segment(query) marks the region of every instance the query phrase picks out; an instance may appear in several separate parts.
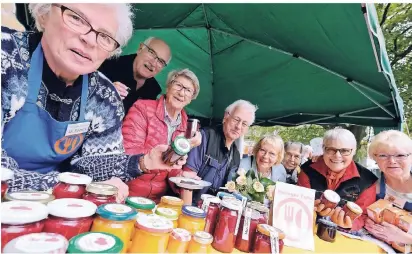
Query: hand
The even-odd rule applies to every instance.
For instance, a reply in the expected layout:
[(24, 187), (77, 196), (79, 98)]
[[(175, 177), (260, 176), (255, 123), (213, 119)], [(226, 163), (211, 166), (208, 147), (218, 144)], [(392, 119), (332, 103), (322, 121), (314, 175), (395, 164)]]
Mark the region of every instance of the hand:
[(167, 145), (159, 145), (151, 149), (149, 153), (144, 155), (144, 159), (143, 159), (145, 167), (149, 170), (157, 169), (166, 170), (177, 169), (181, 169), (184, 164), (186, 164), (187, 156), (188, 155), (184, 156), (180, 159), (172, 166), (170, 166), (164, 163), (162, 157), (163, 152), (167, 150), (169, 146)]
[(189, 139), (189, 140), (191, 147), (192, 148), (196, 147), (200, 145), (202, 140), (202, 136), (200, 132), (198, 131), (197, 130), (195, 136)]
[(373, 235), (377, 238), (388, 243), (397, 242), (407, 244), (411, 244), (412, 242), (412, 238), (409, 234), (402, 231), (402, 230), (395, 226), (386, 222), (382, 222), (382, 225), (377, 224), (374, 222), (369, 218), (368, 217), (365, 223), (365, 228)]
[(120, 82), (113, 82), (114, 85), (122, 100), (126, 97), (127, 97), (128, 93), (130, 89), (130, 88), (127, 87), (127, 86)]
[(110, 180), (104, 181), (101, 183), (109, 184), (114, 186), (118, 188), (118, 192), (116, 198), (116, 202), (118, 203), (122, 203), (128, 196), (129, 192), (129, 188), (121, 179), (116, 177), (112, 177)]
[(182, 177), (189, 178), (197, 180), (201, 180), (201, 179), (198, 175), (197, 177), (197, 172), (191, 171), (182, 171), (181, 175)]
[(336, 207), (334, 210), (333, 214), (331, 216), (331, 220), (340, 227), (342, 228), (351, 229), (352, 227), (352, 221), (350, 217), (346, 215), (345, 214), (341, 207)]
[(321, 203), (322, 202), (318, 199), (316, 200), (315, 201), (315, 210), (319, 215), (324, 217), (325, 216), (331, 216), (333, 214), (334, 210), (335, 209), (327, 208), (325, 210), (325, 205)]

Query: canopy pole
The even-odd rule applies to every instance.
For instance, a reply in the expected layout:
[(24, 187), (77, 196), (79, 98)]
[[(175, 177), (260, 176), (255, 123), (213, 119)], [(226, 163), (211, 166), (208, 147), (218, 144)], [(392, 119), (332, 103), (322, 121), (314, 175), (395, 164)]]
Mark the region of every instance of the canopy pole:
[[(349, 115), (362, 112), (367, 111), (374, 109), (380, 108), (377, 106), (373, 106), (375, 107), (371, 107), (363, 109), (352, 111), (340, 114), (338, 115), (342, 116)], [(387, 107), (385, 106), (389, 106), (392, 104), (386, 104), (383, 106)]]
[[(213, 46), (211, 40), (212, 40), (211, 35), (211, 30), (207, 15), (206, 8), (204, 4), (202, 3), (203, 10), (206, 28), (209, 42), (209, 56), (211, 75), (211, 80), (212, 92), (213, 94), (215, 90), (213, 87), (214, 87), (214, 68), (213, 63), (212, 52)], [(212, 97), (211, 100), (211, 114), (213, 117), (214, 107), (214, 101), (215, 95), (214, 93)]]
[(297, 125), (302, 125), (310, 123), (313, 123), (319, 121), (330, 119), (337, 117), (335, 116), (329, 116), (321, 118), (320, 118), (306, 121), (297, 123)]

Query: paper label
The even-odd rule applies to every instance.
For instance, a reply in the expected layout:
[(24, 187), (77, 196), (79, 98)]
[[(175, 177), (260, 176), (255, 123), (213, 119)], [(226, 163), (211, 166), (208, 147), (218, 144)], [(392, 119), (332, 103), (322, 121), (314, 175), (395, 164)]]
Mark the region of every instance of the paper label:
[(202, 214), (203, 212), (203, 210), (193, 206), (189, 206), (185, 208), (187, 209), (187, 210), (191, 212), (196, 213)]
[(210, 204), (210, 198), (207, 198), (203, 201), (201, 209), (206, 212), (208, 211), (208, 208)]
[(20, 251), (27, 253), (35, 253), (33, 252), (42, 253), (49, 253), (63, 249), (66, 245), (65, 238), (61, 236), (56, 234), (44, 233), (37, 233), (35, 234), (31, 234), (23, 236), (16, 241), (16, 248)]
[(131, 197), (130, 200), (131, 201), (138, 204), (151, 204), (154, 202), (150, 200), (145, 198), (139, 197)]
[(115, 239), (112, 237), (104, 234), (98, 233), (90, 233), (82, 237), (78, 240), (77, 244), (80, 248), (82, 251), (93, 252), (101, 252), (107, 250), (111, 248), (115, 245)]
[(78, 134), (85, 133), (87, 132), (90, 125), (90, 122), (81, 122), (83, 123), (69, 124), (66, 131), (65, 136), (75, 135)]
[(107, 204), (105, 207), (106, 210), (115, 213), (128, 213), (132, 211), (132, 210), (133, 209), (128, 206), (120, 204)]
[(245, 240), (249, 240), (249, 232), (251, 220), (252, 213), (252, 209), (248, 207), (249, 208), (246, 208), (244, 220), (242, 234), (242, 239)]
[(406, 199), (401, 198), (393, 196), (394, 195), (386, 194), (384, 199), (389, 201), (390, 202), (395, 206), (401, 209), (403, 209), (405, 205), (406, 201)]
[(242, 217), (243, 209), (246, 205), (247, 201), (247, 198), (242, 196), (241, 207), (240, 205), (238, 215), (235, 231), (235, 235), (237, 235), (240, 223), (241, 217)]
[(39, 200), (46, 199), (50, 197), (48, 194), (36, 192), (20, 192), (22, 193), (17, 192), (15, 193), (8, 194), (14, 199), (31, 200)]
[(270, 236), (271, 252), (273, 254), (278, 254), (279, 252), (279, 237), (277, 232), (270, 231)]

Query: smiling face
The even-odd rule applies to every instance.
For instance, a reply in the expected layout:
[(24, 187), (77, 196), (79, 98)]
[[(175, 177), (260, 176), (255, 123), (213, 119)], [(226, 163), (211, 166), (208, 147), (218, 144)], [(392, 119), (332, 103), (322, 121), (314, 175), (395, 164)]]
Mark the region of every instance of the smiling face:
[(412, 166), (412, 156), (410, 155), (403, 158), (395, 158), (391, 156), (387, 158), (379, 158), (383, 155), (399, 155), (406, 155), (411, 153), (410, 149), (405, 146), (391, 143), (388, 142), (387, 144), (382, 144), (376, 149), (374, 158), (378, 165), (380, 170), (386, 175), (384, 176), (392, 177), (398, 179), (409, 177), (411, 173), (410, 173)]
[(258, 170), (271, 168), (276, 163), (277, 163), (278, 154), (279, 154), (280, 147), (276, 147), (264, 141), (261, 145), (259, 150), (257, 150), (256, 157), (256, 161), (258, 169)]
[(170, 107), (178, 111), (182, 110), (183, 108), (191, 102), (195, 88), (191, 80), (183, 76), (179, 76), (172, 80), (171, 82), (168, 86), (166, 92), (166, 104)]
[[(335, 139), (331, 139), (324, 141), (324, 150), (323, 159), (325, 163), (331, 171), (335, 172), (339, 172), (347, 168), (352, 161), (355, 153), (356, 149), (352, 143), (345, 139), (341, 138), (337, 138)], [(342, 152), (336, 152), (335, 154), (336, 149), (340, 149), (351, 150), (348, 155), (345, 156), (340, 153)]]
[(301, 154), (302, 146), (297, 144), (292, 144), (285, 150), (285, 154), (282, 165), (283, 164), (285, 168), (290, 170), (294, 169), (300, 164), (301, 158)]
[(160, 62), (166, 63), (169, 61), (171, 54), (169, 46), (163, 41), (158, 39), (152, 39), (148, 45), (141, 43), (139, 48), (135, 59), (133, 65), (133, 67), (135, 78), (142, 78), (146, 79), (151, 78), (157, 75), (164, 67)]

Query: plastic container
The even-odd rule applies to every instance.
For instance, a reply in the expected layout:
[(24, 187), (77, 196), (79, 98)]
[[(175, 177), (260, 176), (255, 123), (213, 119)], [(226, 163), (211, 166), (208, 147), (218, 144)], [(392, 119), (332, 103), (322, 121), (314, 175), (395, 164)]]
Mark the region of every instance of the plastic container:
[(95, 214), (97, 207), (94, 203), (86, 200), (70, 198), (61, 198), (48, 203), (47, 207), (49, 212), (49, 217), (45, 221), (44, 229), (42, 230), (45, 232), (57, 233), (63, 235), (66, 239), (70, 239), (75, 236), (81, 233), (88, 232), (90, 229), (93, 222), (93, 215)]
[(173, 228), (177, 228), (178, 226), (178, 215), (176, 211), (172, 209), (168, 208), (160, 207), (156, 209), (155, 214), (156, 214), (163, 217), (168, 219), (172, 221), (173, 225)]
[[(253, 246), (253, 253), (282, 253), (284, 244), (283, 239), (285, 238), (285, 234), (280, 230), (274, 227), (267, 224), (258, 224), (257, 229)], [(276, 237), (277, 239), (279, 241), (276, 241)]]
[(192, 234), (193, 234), (198, 231), (203, 231), (205, 226), (205, 221), (206, 213), (201, 209), (194, 206), (190, 206), (186, 205), (182, 207), (182, 213), (179, 217), (178, 222), (178, 226), (179, 228), (183, 228), (187, 230)]
[(67, 249), (68, 243), (67, 239), (63, 236), (59, 234), (51, 233), (46, 233), (33, 233), (17, 237), (8, 243), (4, 248), (2, 253), (40, 253), (44, 254), (65, 253)]
[(94, 220), (91, 229), (92, 232), (100, 232), (109, 233), (115, 235), (121, 239), (124, 244), (122, 252), (127, 252), (134, 229), (135, 219), (137, 214), (136, 210), (126, 205), (120, 204), (105, 204), (98, 207), (96, 213), (98, 215)]
[(168, 150), (163, 153), (162, 158), (164, 163), (170, 166), (173, 166), (178, 160), (184, 156), (191, 150), (190, 143), (186, 138), (181, 136), (177, 136), (171, 143), (171, 145)]
[(176, 211), (178, 214), (180, 216), (183, 204), (184, 203), (182, 199), (176, 197), (170, 196), (162, 196), (160, 202), (157, 207), (161, 207), (170, 208)]
[(117, 187), (108, 184), (100, 183), (90, 183), (86, 188), (86, 192), (83, 196), (83, 199), (87, 200), (92, 202), (98, 206), (105, 204), (115, 203), (116, 201), (116, 196), (118, 191)]
[(169, 239), (169, 235), (173, 228), (173, 223), (169, 220), (157, 215), (153, 214), (151, 215), (143, 216), (138, 218), (136, 225), (136, 232), (133, 238), (132, 244), (129, 250), (130, 253), (164, 253), (166, 252)]
[(13, 178), (14, 172), (11, 170), (7, 168), (3, 168), (2, 166), (1, 177), (1, 199), (3, 199), (8, 189), (8, 185), (7, 180), (9, 180)]
[(58, 178), (59, 182), (53, 189), (53, 194), (56, 199), (65, 198), (76, 198), (80, 199), (86, 191), (86, 186), (92, 182), (92, 178), (86, 175), (69, 172), (59, 173)]
[(211, 197), (213, 198), (208, 198), (204, 201), (202, 205), (202, 209), (206, 212), (205, 226), (204, 231), (209, 233), (213, 235), (215, 229), (217, 218), (219, 214), (220, 208), (220, 204), (221, 200), (220, 199), (216, 197)]
[(174, 228), (169, 238), (167, 249), (168, 253), (186, 253), (189, 243), (191, 239), (191, 235), (190, 232), (184, 229), (178, 228)]
[(238, 233), (236, 238), (235, 247), (237, 249), (244, 252), (247, 252), (251, 251), (256, 230), (258, 224), (266, 224), (267, 221), (263, 214), (249, 207), (244, 210), (241, 220)]
[(149, 199), (142, 197), (127, 197), (126, 200), (126, 204), (136, 209), (139, 213), (152, 214), (154, 209), (156, 205), (155, 202)]
[(88, 232), (86, 233), (80, 234), (74, 237), (70, 240), (67, 252), (68, 253), (120, 253), (124, 245), (120, 238), (112, 234), (100, 232)]
[(10, 241), (20, 236), (32, 233), (38, 233), (42, 232), (44, 225), (44, 219), (47, 219), (48, 211), (46, 205), (37, 202), (21, 201), (11, 201), (9, 202), (2, 203), (1, 210), (1, 246), (3, 247)]
[(49, 194), (49, 193), (37, 191), (19, 191), (17, 192), (10, 192), (6, 193), (5, 198), (6, 201), (25, 201), (38, 202), (44, 204), (46, 204), (51, 201), (55, 199), (54, 195)]
[(202, 231), (198, 231), (193, 235), (192, 239), (189, 244), (188, 249), (188, 253), (212, 253), (213, 251), (211, 244), (213, 241), (213, 236), (210, 234), (206, 232)]

